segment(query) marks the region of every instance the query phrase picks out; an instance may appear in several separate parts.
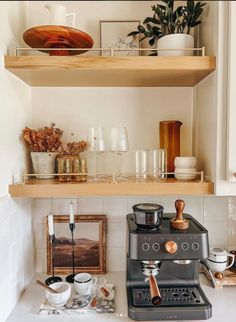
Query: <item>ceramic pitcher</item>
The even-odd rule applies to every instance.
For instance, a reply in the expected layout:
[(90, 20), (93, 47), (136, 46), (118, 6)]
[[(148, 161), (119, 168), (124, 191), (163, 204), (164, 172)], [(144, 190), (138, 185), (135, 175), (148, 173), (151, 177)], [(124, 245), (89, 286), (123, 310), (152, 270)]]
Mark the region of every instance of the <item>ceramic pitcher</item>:
[(61, 4), (46, 4), (45, 7), (46, 8), (49, 10), (49, 24), (52, 25), (59, 25), (64, 26), (68, 25), (67, 23), (67, 19), (68, 17), (72, 17), (72, 26), (74, 29), (75, 25), (76, 13), (66, 13), (66, 7)]

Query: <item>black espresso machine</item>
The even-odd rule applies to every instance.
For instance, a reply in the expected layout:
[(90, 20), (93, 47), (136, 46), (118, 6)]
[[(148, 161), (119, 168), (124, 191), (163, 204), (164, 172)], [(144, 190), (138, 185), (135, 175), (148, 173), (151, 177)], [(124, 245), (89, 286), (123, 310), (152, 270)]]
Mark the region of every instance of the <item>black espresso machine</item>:
[(178, 200), (175, 202), (176, 214), (170, 213), (163, 214), (163, 207), (159, 205), (146, 203), (140, 204), (133, 206), (133, 213), (127, 215), (128, 236), (127, 253), (127, 282), (128, 316), (132, 319), (137, 321), (160, 320), (202, 320), (209, 319), (212, 314), (212, 307), (201, 288), (199, 282), (199, 265), (201, 259), (207, 259), (209, 250), (208, 233), (204, 227), (190, 215), (183, 214), (184, 204), (184, 200)]

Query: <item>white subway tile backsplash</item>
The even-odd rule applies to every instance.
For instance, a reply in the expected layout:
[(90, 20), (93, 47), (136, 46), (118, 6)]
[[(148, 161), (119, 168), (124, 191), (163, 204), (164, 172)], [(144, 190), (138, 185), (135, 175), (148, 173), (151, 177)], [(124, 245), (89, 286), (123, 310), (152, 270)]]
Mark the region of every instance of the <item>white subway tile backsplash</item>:
[[(9, 282), (9, 277), (11, 277), (10, 272), (11, 274), (11, 268), (10, 270), (11, 265), (10, 262), (11, 264), (9, 249), (8, 247), (1, 255), (0, 253), (0, 285), (4, 285), (6, 278), (7, 278)], [(1, 286), (0, 288), (1, 290)], [(9, 286), (9, 283), (8, 284)]]
[(46, 248), (46, 224), (44, 223), (34, 223), (33, 225), (34, 237), (35, 247), (38, 248)]
[(228, 198), (226, 197), (214, 197), (206, 196), (208, 197), (204, 197), (204, 221), (207, 222), (226, 221), (228, 217)]
[(24, 234), (23, 241), (23, 262), (24, 282), (24, 286), (27, 286), (30, 282), (34, 276), (35, 272), (35, 248), (34, 237), (34, 233), (32, 230)]
[(102, 214), (103, 212), (102, 202), (102, 198), (79, 198), (78, 201), (78, 214)]
[(208, 230), (209, 240), (210, 245), (227, 245), (227, 222), (206, 222), (204, 225), (207, 230)]
[(47, 253), (45, 248), (39, 248), (41, 249), (36, 249), (36, 272), (46, 272), (47, 270), (47, 265), (46, 267), (47, 259)]
[(127, 199), (125, 198), (103, 198), (102, 201), (104, 215), (105, 213), (108, 217), (108, 221), (119, 221), (117, 220), (123, 221), (127, 214)]
[[(203, 224), (203, 198), (201, 197), (194, 197), (178, 196), (178, 199), (182, 199), (185, 201), (185, 205), (184, 212), (191, 215), (202, 224)], [(174, 210), (175, 212), (175, 207)]]
[(107, 226), (107, 243), (108, 247), (125, 247), (126, 237), (126, 224), (124, 219), (123, 223), (108, 223)]
[(126, 255), (125, 248), (123, 247), (108, 247), (107, 250), (107, 270), (110, 271), (123, 271), (125, 270), (126, 260)]
[(20, 281), (23, 280), (23, 286), (24, 284), (24, 272), (23, 253), (23, 236), (20, 236), (11, 246), (10, 252), (11, 272), (11, 280), (15, 280), (18, 278)]
[(33, 222), (37, 223), (41, 223), (46, 222), (46, 217), (51, 211), (52, 213), (52, 203), (51, 199), (35, 199), (33, 202)]
[(77, 199), (73, 198), (69, 199), (53, 199), (52, 204), (53, 210), (53, 214), (58, 215), (69, 215), (69, 210), (71, 200), (73, 202), (75, 214), (77, 214)]
[(228, 244), (231, 245), (236, 245), (236, 218), (231, 218), (228, 222)]
[(229, 220), (236, 220), (236, 197), (229, 197), (228, 200), (228, 212), (229, 212), (228, 214)]
[(14, 211), (12, 210), (10, 214), (10, 243), (13, 244), (14, 244), (17, 239), (21, 236), (23, 235), (23, 231), (24, 225), (23, 227), (22, 213), (21, 215), (22, 210), (21, 209), (19, 213), (19, 207), (18, 210)]
[(9, 234), (10, 228), (10, 219), (9, 212), (5, 211), (4, 207), (1, 207), (0, 212), (1, 227), (0, 230), (0, 254), (2, 254), (5, 250), (9, 248), (10, 244), (10, 232)]

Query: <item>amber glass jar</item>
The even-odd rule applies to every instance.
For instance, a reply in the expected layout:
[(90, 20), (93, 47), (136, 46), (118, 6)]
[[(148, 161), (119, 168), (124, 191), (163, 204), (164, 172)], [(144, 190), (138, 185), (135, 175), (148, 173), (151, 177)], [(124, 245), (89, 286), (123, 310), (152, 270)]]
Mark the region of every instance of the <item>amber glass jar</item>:
[(171, 121), (164, 121), (160, 122), (159, 130), (160, 138), (160, 148), (167, 149), (167, 171), (170, 172), (174, 172), (175, 168), (174, 164), (174, 160), (176, 156), (180, 156), (180, 128), (182, 124), (182, 122), (174, 120), (169, 120)]
[[(87, 160), (84, 158), (80, 158), (80, 156), (73, 156), (70, 155), (66, 156), (58, 156), (57, 159), (57, 172), (58, 174), (63, 173), (69, 174), (66, 176), (58, 176), (60, 181), (63, 182), (75, 181), (80, 182), (86, 182), (87, 180)], [(69, 176), (70, 172), (71, 174), (79, 173), (83, 173), (86, 175), (77, 175), (79, 176), (73, 175)]]

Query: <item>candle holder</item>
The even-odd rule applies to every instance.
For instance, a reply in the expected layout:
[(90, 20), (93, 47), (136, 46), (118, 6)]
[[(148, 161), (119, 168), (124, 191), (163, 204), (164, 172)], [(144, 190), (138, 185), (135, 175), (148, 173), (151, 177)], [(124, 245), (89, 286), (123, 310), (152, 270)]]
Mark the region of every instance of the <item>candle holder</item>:
[(55, 276), (54, 271), (54, 247), (55, 235), (49, 235), (49, 237), (51, 245), (51, 252), (52, 264), (52, 268), (53, 272), (52, 276), (46, 279), (45, 282), (46, 285), (50, 285), (56, 282), (58, 282), (62, 281), (61, 277), (57, 276)]
[(74, 223), (70, 223), (69, 226), (71, 233), (72, 250), (72, 274), (71, 274), (66, 277), (66, 281), (69, 283), (74, 283), (74, 278), (76, 274), (75, 273), (74, 255), (74, 233), (75, 225)]

